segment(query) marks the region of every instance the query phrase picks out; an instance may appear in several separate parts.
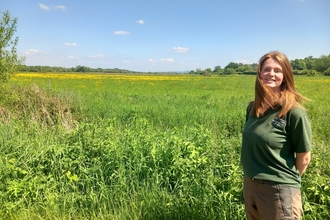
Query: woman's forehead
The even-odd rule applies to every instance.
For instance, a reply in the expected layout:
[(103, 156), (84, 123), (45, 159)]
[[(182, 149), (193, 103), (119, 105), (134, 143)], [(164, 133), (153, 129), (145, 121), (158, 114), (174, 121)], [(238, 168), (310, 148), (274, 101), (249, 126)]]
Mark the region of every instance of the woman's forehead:
[(264, 61), (262, 67), (268, 66), (272, 66), (281, 67), (280, 63), (275, 59), (273, 58), (268, 58), (268, 59)]

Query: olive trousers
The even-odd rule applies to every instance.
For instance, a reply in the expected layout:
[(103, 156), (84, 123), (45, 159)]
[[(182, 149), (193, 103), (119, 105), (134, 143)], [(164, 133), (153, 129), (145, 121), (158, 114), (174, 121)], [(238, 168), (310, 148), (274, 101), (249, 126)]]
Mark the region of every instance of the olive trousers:
[(300, 219), (302, 215), (302, 201), (301, 196), (300, 189), (281, 184), (276, 183), (269, 181), (250, 178), (245, 176), (244, 181), (243, 195), (245, 206), (246, 215), (248, 220), (291, 220)]

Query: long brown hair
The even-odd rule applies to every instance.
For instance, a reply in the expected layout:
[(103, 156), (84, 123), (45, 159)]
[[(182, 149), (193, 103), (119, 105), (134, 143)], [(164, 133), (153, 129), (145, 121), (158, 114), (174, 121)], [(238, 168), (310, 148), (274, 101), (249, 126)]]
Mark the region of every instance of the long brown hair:
[[(282, 107), (278, 116), (279, 117), (286, 115), (288, 111), (294, 107), (305, 109), (302, 105), (302, 100), (307, 98), (304, 97), (296, 91), (294, 83), (292, 67), (291, 68), (290, 62), (286, 56), (286, 55), (278, 51), (272, 51), (262, 56), (259, 61), (258, 70), (256, 79), (255, 84), (255, 98), (253, 103), (251, 107), (250, 115), (260, 117), (264, 113), (266, 106), (269, 107), (274, 108), (281, 104)], [(280, 87), (280, 94), (276, 94), (261, 80), (260, 75), (263, 66), (266, 60), (270, 58), (276, 60), (280, 65), (282, 67), (283, 79), (282, 83)]]

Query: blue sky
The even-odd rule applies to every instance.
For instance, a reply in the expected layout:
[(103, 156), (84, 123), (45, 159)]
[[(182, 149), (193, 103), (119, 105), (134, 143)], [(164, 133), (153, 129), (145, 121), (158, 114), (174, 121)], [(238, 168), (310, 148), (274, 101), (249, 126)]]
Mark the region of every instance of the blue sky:
[(309, 56), (317, 57), (330, 54), (330, 0), (193, 0), (168, 0), (164, 1), (152, 0), (87, 0), (83, 1), (79, 0), (0, 0), (0, 12), (9, 11), (12, 16), (18, 18), (18, 28), (16, 34), (19, 38), (18, 50), (19, 56), (26, 56), (26, 65), (40, 65), (70, 67), (81, 65), (96, 68), (117, 68), (138, 71), (181, 71), (212, 68), (218, 65), (225, 67), (229, 62), (250, 63), (256, 63), (262, 55), (272, 50), (279, 50), (285, 53), (289, 59), (303, 58)]

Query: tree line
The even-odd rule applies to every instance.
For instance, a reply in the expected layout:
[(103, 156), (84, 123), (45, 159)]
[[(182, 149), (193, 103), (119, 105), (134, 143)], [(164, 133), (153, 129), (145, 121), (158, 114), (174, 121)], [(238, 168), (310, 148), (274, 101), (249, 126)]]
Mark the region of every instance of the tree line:
[(87, 73), (91, 72), (98, 73), (139, 73), (137, 72), (124, 69), (112, 68), (93, 68), (79, 65), (75, 67), (71, 67), (67, 68), (66, 67), (48, 66), (42, 66), (36, 65), (38, 66), (32, 66), (22, 65), (19, 71), (22, 72), (74, 72)]
[[(289, 60), (292, 67), (294, 75), (301, 75), (316, 76), (321, 75), (330, 76), (330, 54), (328, 55), (323, 55), (318, 58), (314, 58), (313, 56), (309, 56), (303, 59), (299, 59)], [(258, 68), (258, 63), (248, 64), (231, 62), (222, 69), (220, 65), (213, 68), (215, 69), (208, 68), (203, 70), (199, 68), (190, 71), (189, 74), (196, 74), (209, 76), (213, 74), (222, 75), (239, 74), (256, 75)]]
[[(330, 76), (330, 54), (328, 55), (323, 55), (318, 58), (314, 58), (313, 56), (309, 56), (303, 59), (295, 59), (290, 61), (293, 71), (294, 75), (301, 75), (316, 76), (321, 75)], [(222, 75), (239, 74), (254, 75), (257, 73), (258, 65), (257, 63), (249, 64), (231, 62), (223, 68), (219, 65), (214, 67), (213, 69), (209, 68), (204, 69), (198, 68), (194, 70), (189, 71), (188, 74), (193, 74), (209, 76), (214, 75)], [(126, 73), (124, 74), (133, 73), (143, 73), (124, 69), (112, 68), (93, 68), (79, 65), (75, 67), (66, 68), (64, 67), (38, 66), (32, 66), (22, 65), (20, 69), (21, 72), (77, 72), (86, 73), (90, 72), (99, 73)], [(153, 74), (163, 74), (167, 72), (160, 73), (159, 72), (147, 72)]]

